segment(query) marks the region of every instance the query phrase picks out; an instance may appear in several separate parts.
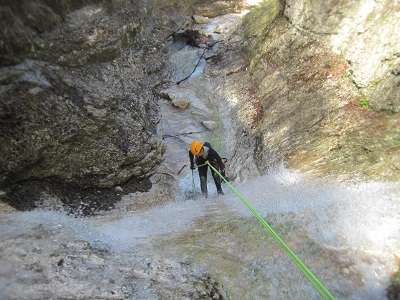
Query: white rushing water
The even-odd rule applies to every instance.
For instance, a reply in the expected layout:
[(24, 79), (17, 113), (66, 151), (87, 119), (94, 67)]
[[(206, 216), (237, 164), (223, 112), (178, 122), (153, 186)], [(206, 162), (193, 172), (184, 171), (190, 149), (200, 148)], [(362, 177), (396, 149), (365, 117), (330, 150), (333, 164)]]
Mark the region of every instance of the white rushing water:
[[(253, 204), (262, 215), (268, 218), (268, 214), (308, 213), (313, 215), (313, 219), (308, 228), (315, 239), (329, 246), (336, 247), (344, 246), (342, 238), (346, 241), (345, 245), (370, 251), (385, 252), (394, 252), (395, 248), (399, 246), (400, 226), (400, 186), (395, 184), (374, 182), (356, 184), (311, 182), (303, 177), (300, 173), (282, 168), (270, 174), (259, 177), (237, 185), (236, 186)], [(136, 244), (141, 239), (154, 236), (185, 231), (195, 219), (204, 216), (219, 201), (231, 213), (246, 217), (251, 217), (251, 213), (224, 184), (226, 196), (217, 196), (214, 185), (209, 178), (210, 199), (203, 199), (200, 193), (197, 171), (195, 175), (196, 193), (196, 200), (184, 199), (186, 192), (192, 192), (192, 185), (190, 173), (181, 179), (181, 186), (183, 193), (177, 202), (167, 204), (145, 211), (132, 214), (119, 219), (107, 221), (107, 217), (84, 218), (80, 219), (57, 212), (42, 210), (14, 213), (11, 218), (20, 223), (21, 227), (39, 223), (55, 226), (68, 226), (79, 236), (90, 241), (97, 239), (116, 247), (123, 242), (127, 246)], [(1, 229), (7, 228), (6, 222)]]
[[(347, 184), (335, 182), (323, 183), (308, 180), (300, 173), (281, 168), (274, 172), (237, 185), (238, 189), (249, 198), (260, 213), (268, 220), (269, 216), (276, 215), (293, 219), (296, 225), (307, 232), (308, 236), (324, 248), (352, 253), (356, 262), (357, 271), (361, 274), (364, 286), (353, 294), (353, 299), (378, 299), (383, 296), (391, 266), (394, 266), (394, 254), (400, 252), (400, 204), (399, 199), (400, 187), (394, 184), (373, 182), (356, 184)], [(199, 195), (193, 199), (184, 199), (192, 189), (190, 173), (181, 179), (182, 195), (175, 202), (141, 212), (133, 213), (118, 217), (106, 216), (87, 218), (75, 218), (62, 213), (42, 210), (14, 213), (3, 218), (0, 224), (0, 232), (2, 239), (10, 239), (31, 231), (39, 225), (59, 233), (64, 231), (74, 238), (102, 246), (115, 252), (127, 252), (156, 240), (193, 230), (196, 220), (206, 217), (221, 223), (238, 218), (252, 218), (249, 212), (225, 186), (226, 196), (216, 196), (214, 188), (210, 181), (210, 198), (204, 199)], [(198, 182), (196, 177), (196, 188), (198, 194)]]

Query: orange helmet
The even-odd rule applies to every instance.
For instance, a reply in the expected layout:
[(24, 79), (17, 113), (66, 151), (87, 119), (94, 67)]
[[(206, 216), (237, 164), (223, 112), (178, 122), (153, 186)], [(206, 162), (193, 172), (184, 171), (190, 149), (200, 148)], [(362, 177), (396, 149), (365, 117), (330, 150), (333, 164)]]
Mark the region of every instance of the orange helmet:
[(203, 147), (203, 142), (197, 140), (193, 140), (195, 141), (192, 141), (190, 148), (190, 150), (192, 154), (197, 156), (198, 155), (199, 155)]

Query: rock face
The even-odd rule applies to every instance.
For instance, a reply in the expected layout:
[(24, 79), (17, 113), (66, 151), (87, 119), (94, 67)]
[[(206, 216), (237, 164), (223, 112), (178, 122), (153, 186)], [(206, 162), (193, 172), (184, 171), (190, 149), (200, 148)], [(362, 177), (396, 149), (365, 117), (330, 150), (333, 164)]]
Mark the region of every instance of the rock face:
[(13, 68), (2, 68), (2, 77), (6, 80), (15, 75), (16, 79), (2, 94), (1, 113), (2, 124), (1, 131), (1, 150), (3, 154), (0, 160), (2, 181), (19, 181), (31, 178), (46, 178), (52, 175), (62, 180), (78, 183), (85, 186), (109, 187), (128, 180), (132, 176), (140, 177), (149, 172), (162, 157), (162, 148), (149, 131), (152, 127), (139, 114), (145, 112), (139, 100), (130, 95), (118, 94), (106, 84), (102, 87), (99, 81), (94, 87), (97, 90), (89, 91), (75, 82), (74, 74), (67, 74), (61, 69), (43, 62), (27, 61)]
[[(2, 287), (0, 294), (0, 299), (224, 299), (225, 292), (219, 283), (212, 278), (204, 271), (184, 260), (175, 261), (152, 255), (147, 252), (137, 253), (116, 251), (101, 243), (92, 243), (78, 237), (72, 228), (65, 226), (65, 216), (59, 215), (54, 215), (53, 219), (55, 223), (46, 223), (46, 215), (39, 216), (36, 223), (32, 223), (26, 220), (18, 220), (25, 224), (16, 238), (11, 231), (4, 231), (0, 252), (1, 256), (0, 282)], [(85, 228), (71, 226), (84, 236)], [(17, 222), (4, 217), (1, 221)], [(11, 271), (16, 276), (10, 276)]]
[(400, 157), (399, 138), (400, 118), (398, 113), (400, 109), (397, 68), (400, 62), (398, 21), (400, 12), (400, 4), (392, 1), (314, 1), (290, 0), (285, 2), (268, 0), (253, 8), (246, 17), (244, 35), (247, 39), (246, 45), (250, 75), (254, 85), (255, 110), (259, 112), (251, 134), (255, 137), (255, 156), (259, 169), (263, 172), (275, 162), (285, 160), (293, 167), (321, 174), (343, 174), (347, 177), (357, 176), (371, 178), (400, 179)]
[[(5, 44), (1, 44), (0, 53), (3, 66), (0, 70), (0, 153), (0, 185), (7, 190), (13, 190), (16, 184), (21, 191), (21, 185), (33, 180), (39, 184), (41, 180), (65, 184), (84, 189), (106, 188), (132, 181), (138, 182), (149, 176), (162, 159), (164, 147), (154, 133), (159, 118), (157, 100), (152, 91), (152, 86), (160, 77), (163, 61), (160, 48), (149, 46), (162, 38), (152, 33), (154, 24), (147, 25), (144, 2), (137, 1), (127, 6), (112, 2), (104, 5), (95, 1), (67, 1), (11, 2), (1, 5), (0, 12), (8, 15), (8, 19), (1, 19), (8, 24), (2, 27), (1, 37)], [(14, 23), (19, 26), (9, 26)]]
[[(73, 197), (83, 202), (87, 201), (87, 192), (104, 193), (104, 189), (119, 186), (126, 192), (143, 191), (149, 187), (149, 178), (162, 159), (165, 148), (156, 136), (156, 128), (160, 118), (157, 96), (152, 89), (167, 77), (164, 65), (181, 58), (172, 56), (168, 59), (163, 42), (171, 38), (175, 39), (179, 30), (194, 22), (191, 16), (196, 14), (198, 20), (205, 20), (203, 15), (220, 14), (237, 9), (237, 1), (205, 1), (200, 4), (195, 0), (177, 4), (176, 1), (130, 1), (70, 0), (56, 1), (40, 0), (35, 2), (25, 1), (3, 1), (0, 7), (0, 86), (0, 183), (0, 188), (6, 192), (8, 202), (18, 208), (30, 208), (34, 206), (31, 202), (54, 196), (69, 203)], [(191, 61), (174, 73), (173, 79), (179, 81), (191, 74), (205, 49), (187, 50), (187, 61)], [(193, 43), (207, 45), (208, 39), (195, 31)], [(172, 99), (173, 104), (182, 109), (190, 104), (187, 99)], [(80, 195), (76, 194), (80, 189), (86, 193)], [(117, 196), (115, 189), (110, 189), (113, 194)], [(97, 203), (96, 197), (88, 196)]]

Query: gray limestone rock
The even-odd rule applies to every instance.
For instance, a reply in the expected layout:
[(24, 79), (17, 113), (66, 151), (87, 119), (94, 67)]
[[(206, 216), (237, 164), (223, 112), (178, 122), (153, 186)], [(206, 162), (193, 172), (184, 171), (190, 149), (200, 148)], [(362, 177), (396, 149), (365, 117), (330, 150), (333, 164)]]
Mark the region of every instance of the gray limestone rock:
[(217, 127), (217, 123), (215, 121), (209, 120), (205, 120), (207, 121), (202, 121), (201, 124), (209, 130), (215, 130)]
[[(0, 15), (9, 13), (9, 17), (0, 20), (1, 24), (16, 24), (12, 31), (0, 31), (1, 40), (16, 39), (15, 43), (0, 44), (0, 55), (3, 66), (0, 70), (0, 150), (2, 154), (0, 161), (0, 185), (6, 190), (12, 190), (14, 199), (9, 199), (9, 203), (14, 201), (19, 209), (25, 206), (20, 203), (29, 200), (28, 187), (35, 186), (35, 197), (40, 199), (40, 194), (37, 190), (40, 181), (47, 182), (42, 186), (51, 189), (51, 183), (64, 186), (69, 184), (75, 195), (76, 189), (110, 188), (130, 182), (138, 183), (150, 176), (163, 157), (165, 147), (155, 135), (159, 115), (157, 101), (151, 90), (152, 83), (159, 79), (164, 59), (158, 48), (145, 46), (161, 38), (152, 35), (142, 40), (137, 37), (157, 24), (145, 24), (142, 16), (147, 4), (139, 0), (127, 6), (115, 3), (109, 7), (100, 1), (74, 1), (52, 2), (42, 0), (36, 2), (26, 1), (18, 2), (6, 1), (0, 5)], [(126, 49), (136, 43), (146, 50), (134, 54)]]
[(339, 174), (347, 178), (383, 178), (393, 180), (399, 180), (399, 151), (398, 144), (399, 108), (398, 78), (393, 71), (399, 63), (399, 43), (400, 33), (398, 29), (399, 5), (389, 1), (356, 2), (347, 0), (335, 1), (312, 1), (292, 0), (284, 2), (269, 0), (252, 9), (244, 20), (244, 35), (249, 38), (245, 45), (254, 92), (249, 93), (251, 100), (241, 104), (251, 113), (241, 117), (242, 124), (251, 123), (246, 129), (252, 131), (255, 145), (255, 158), (260, 171), (264, 172), (277, 162), (284, 161), (290, 166), (318, 174)]
[[(83, 186), (112, 186), (125, 181), (134, 176), (141, 177), (150, 171), (162, 157), (161, 143), (142, 128), (149, 127), (139, 115), (141, 104), (131, 97), (116, 94), (106, 86), (102, 89), (99, 85), (96, 93), (91, 93), (89, 97), (85, 97), (86, 91), (62, 70), (43, 62), (28, 61), (15, 68), (21, 71), (20, 76), (10, 83), (8, 89), (0, 95), (1, 99), (0, 113), (3, 124), (1, 128), (1, 146), (0, 171), (2, 183), (38, 178), (56, 177), (63, 181), (77, 183)], [(8, 78), (9, 68), (2, 68), (0, 72), (4, 78)], [(136, 105), (137, 111), (132, 111), (128, 105)]]
[(209, 18), (202, 16), (197, 15), (193, 15), (192, 17), (195, 23), (198, 24), (207, 24), (209, 22)]

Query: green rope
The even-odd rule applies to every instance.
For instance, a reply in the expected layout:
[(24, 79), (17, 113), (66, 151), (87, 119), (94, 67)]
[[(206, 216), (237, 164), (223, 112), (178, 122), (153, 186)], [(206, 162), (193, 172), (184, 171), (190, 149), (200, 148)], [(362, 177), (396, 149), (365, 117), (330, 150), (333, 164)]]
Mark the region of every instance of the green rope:
[(291, 249), (271, 226), (257, 211), (247, 198), (243, 195), (231, 184), (222, 176), (216, 168), (214, 168), (207, 160), (206, 164), (208, 164), (212, 170), (218, 174), (221, 178), (228, 186), (231, 190), (251, 212), (263, 227), (272, 237), (277, 243), (284, 252), (290, 257), (293, 262), (297, 267), (305, 276), (319, 293), (322, 299), (334, 300), (335, 298), (328, 289), (321, 281), (305, 264)]

